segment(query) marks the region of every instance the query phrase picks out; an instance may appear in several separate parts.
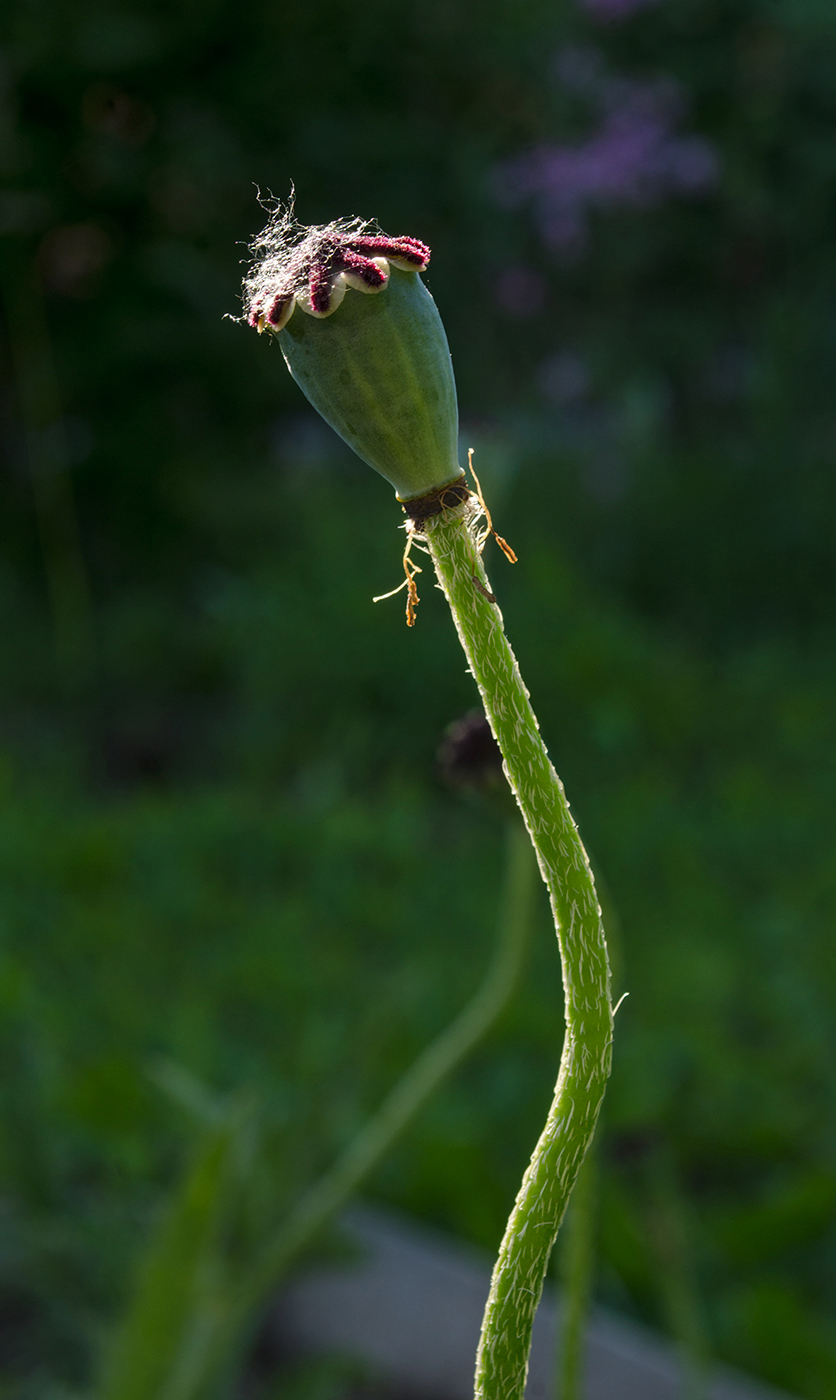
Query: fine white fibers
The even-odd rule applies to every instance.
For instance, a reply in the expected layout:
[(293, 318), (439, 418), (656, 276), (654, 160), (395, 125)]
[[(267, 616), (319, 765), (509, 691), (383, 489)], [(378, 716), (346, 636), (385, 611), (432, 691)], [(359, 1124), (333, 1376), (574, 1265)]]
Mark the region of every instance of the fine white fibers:
[(356, 218), (341, 218), (323, 226), (306, 227), (296, 220), (293, 198), (284, 206), (276, 202), (266, 226), (253, 240), (250, 246), (253, 262), (250, 270), (244, 281), (244, 295), (247, 306), (259, 305), (267, 296), (279, 294), (294, 295), (304, 291), (307, 286), (310, 267), (320, 253), (334, 242), (373, 231), (371, 222)]

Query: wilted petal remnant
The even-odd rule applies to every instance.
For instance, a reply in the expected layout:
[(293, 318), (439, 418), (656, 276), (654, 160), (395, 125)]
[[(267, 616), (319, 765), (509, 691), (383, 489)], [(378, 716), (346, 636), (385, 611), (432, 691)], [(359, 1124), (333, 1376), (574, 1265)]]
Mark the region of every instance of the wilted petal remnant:
[(321, 318), (332, 314), (342, 302), (347, 287), (371, 294), (382, 290), (388, 284), (390, 264), (402, 270), (423, 272), (429, 263), (430, 249), (413, 237), (392, 238), (374, 231), (372, 226), (361, 220), (338, 220), (326, 225), (307, 228), (297, 224), (292, 209), (279, 208), (254, 244), (255, 265), (245, 284), (246, 313), (249, 323), (259, 330), (281, 330), (287, 323), (297, 305), (308, 314)]

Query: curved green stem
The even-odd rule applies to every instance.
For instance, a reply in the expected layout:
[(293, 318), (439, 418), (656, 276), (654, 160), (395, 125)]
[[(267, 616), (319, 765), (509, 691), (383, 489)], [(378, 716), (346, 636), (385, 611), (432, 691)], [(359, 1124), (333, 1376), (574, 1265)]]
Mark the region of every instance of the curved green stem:
[(593, 1134), (610, 1069), (613, 1024), (608, 960), (600, 913), (589, 863), (558, 777), (549, 760), (472, 533), (472, 503), (426, 521), (425, 536), (489, 721), (504, 757), (505, 770), (524, 817), (551, 900), (562, 958), (566, 1030), (554, 1100), (512, 1210), (495, 1267), (477, 1355), (475, 1394), (478, 1400), (520, 1400), (524, 1392), (533, 1319), (541, 1294), (549, 1256), (573, 1186)]

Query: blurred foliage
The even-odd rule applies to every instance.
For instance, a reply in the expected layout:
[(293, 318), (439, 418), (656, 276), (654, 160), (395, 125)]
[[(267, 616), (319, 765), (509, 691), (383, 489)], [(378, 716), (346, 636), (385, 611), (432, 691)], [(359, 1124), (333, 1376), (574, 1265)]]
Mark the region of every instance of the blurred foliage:
[[(213, 1099), (250, 1090), (258, 1102), (263, 1211), (272, 1218), (342, 1145), (421, 1046), (470, 993), (487, 957), (500, 837), (488, 816), (442, 792), (431, 766), (441, 731), (474, 697), (443, 603), (425, 576), (418, 628), (407, 634), (397, 604), (368, 601), (398, 581), (398, 511), (389, 494), (307, 413), (275, 350), (232, 322), (244, 245), (262, 223), (254, 188), (285, 198), (294, 180), (303, 220), (357, 211), (433, 244), (429, 282), (450, 332), (466, 432), (495, 515), (522, 562), (489, 564), (536, 708), (619, 924), (617, 1046), (603, 1142), (600, 1296), (661, 1326), (665, 1316), (635, 1144), (662, 1140), (686, 1201), (693, 1276), (716, 1353), (813, 1400), (836, 1388), (836, 1082), (833, 1078), (836, 728), (834, 493), (836, 329), (836, 20), (824, 0), (662, 0), (621, 23), (597, 23), (579, 2), (435, 0), (400, 12), (369, 3), (8, 0), (0, 15), (0, 435), (0, 980), (2, 1077), (0, 1343), (3, 1394), (24, 1399), (84, 1390), (148, 1229), (198, 1130), (158, 1081), (192, 1075)], [(378, 1194), (493, 1248), (547, 1104), (560, 1038), (560, 971), (545, 911), (528, 983), (500, 1028), (376, 1175)], [(556, 77), (555, 56), (593, 51), (611, 74), (678, 84), (682, 130), (699, 133), (717, 153), (718, 185), (700, 197), (596, 212), (574, 258), (550, 253), (529, 215), (495, 203), (494, 167), (543, 141), (576, 139), (592, 120), (584, 98)], [(515, 307), (494, 296), (508, 268), (541, 291)]]

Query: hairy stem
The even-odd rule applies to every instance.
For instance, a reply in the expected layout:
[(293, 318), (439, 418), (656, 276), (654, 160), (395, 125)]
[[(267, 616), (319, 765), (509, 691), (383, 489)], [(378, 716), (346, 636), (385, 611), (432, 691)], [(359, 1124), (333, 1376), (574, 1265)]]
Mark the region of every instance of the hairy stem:
[(565, 1037), (553, 1103), (510, 1216), (494, 1270), (477, 1356), (475, 1390), (476, 1400), (521, 1400), (525, 1387), (533, 1322), (551, 1250), (576, 1177), (591, 1141), (610, 1070), (613, 1021), (608, 960), (599, 906), (589, 863), (559, 779), (549, 759), (484, 569), (472, 530), (473, 508), (470, 503), (425, 521), (426, 539), (488, 718), (503, 755), (506, 773), (520, 807), (550, 896), (561, 954), (565, 1002)]

